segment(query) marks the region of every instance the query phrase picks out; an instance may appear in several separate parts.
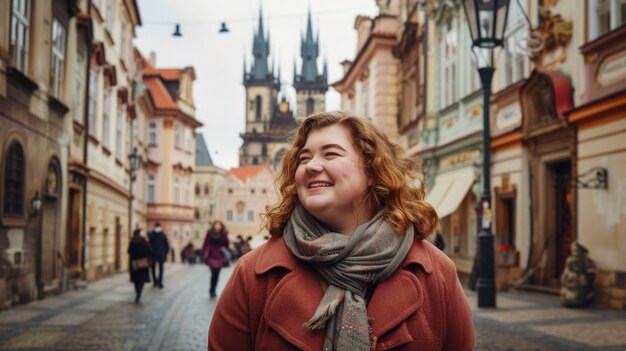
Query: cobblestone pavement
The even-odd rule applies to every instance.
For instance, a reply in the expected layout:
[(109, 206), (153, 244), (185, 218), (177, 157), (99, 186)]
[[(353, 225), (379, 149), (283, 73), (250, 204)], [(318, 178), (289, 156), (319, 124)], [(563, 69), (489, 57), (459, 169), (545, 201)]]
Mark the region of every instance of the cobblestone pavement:
[(466, 291), (473, 312), (475, 329), (475, 350), (608, 350), (626, 350), (626, 312), (595, 308), (583, 308), (579, 309), (565, 308), (560, 305), (558, 296), (524, 292), (507, 292), (497, 294), (497, 309), (476, 309), (477, 298), (475, 292)]
[[(204, 265), (165, 264), (164, 289), (153, 288), (151, 284), (145, 285), (141, 305), (134, 304), (134, 287), (129, 281), (128, 273), (124, 273), (89, 284), (86, 289), (71, 291), (28, 304), (15, 307), (0, 314), (0, 350), (203, 350), (207, 350), (207, 332), (216, 300), (209, 298), (208, 291), (210, 270)], [(220, 282), (219, 291), (230, 275), (232, 268), (224, 268)]]
[[(92, 283), (85, 289), (72, 291), (0, 312), (0, 350), (207, 350), (207, 331), (216, 301), (208, 298), (209, 270), (204, 265), (189, 266), (178, 264), (166, 264), (165, 289), (156, 289), (146, 285), (141, 305), (134, 305), (134, 292), (127, 273), (121, 274)], [(559, 305), (558, 297), (535, 293), (513, 292), (497, 294), (498, 309), (476, 309), (476, 293), (467, 290), (467, 296), (474, 313), (477, 350), (626, 350), (626, 312), (601, 309), (566, 309)], [(223, 269), (218, 293), (232, 271), (232, 267)]]

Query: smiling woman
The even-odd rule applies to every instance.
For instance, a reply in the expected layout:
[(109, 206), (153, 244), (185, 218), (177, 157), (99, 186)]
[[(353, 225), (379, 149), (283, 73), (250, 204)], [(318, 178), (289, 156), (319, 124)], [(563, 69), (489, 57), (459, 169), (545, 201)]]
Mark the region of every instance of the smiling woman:
[(281, 193), (278, 203), (268, 209), (266, 225), (272, 237), (266, 244), (241, 258), (217, 305), (209, 331), (209, 349), (222, 350), (283, 349), (324, 350), (376, 350), (380, 349), (473, 350), (473, 331), (471, 313), (451, 260), (424, 239), (438, 226), (438, 218), (433, 208), (425, 202), (423, 189), (414, 184), (421, 184), (415, 161), (405, 156), (402, 149), (383, 135), (365, 118), (337, 112), (315, 114), (305, 119), (296, 131), (290, 148), (285, 154), (277, 182)]

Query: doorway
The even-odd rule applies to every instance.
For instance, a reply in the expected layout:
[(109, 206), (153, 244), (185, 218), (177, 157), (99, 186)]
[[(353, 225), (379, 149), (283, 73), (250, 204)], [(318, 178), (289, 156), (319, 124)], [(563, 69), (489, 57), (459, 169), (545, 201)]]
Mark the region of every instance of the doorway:
[(552, 273), (551, 278), (555, 281), (553, 285), (559, 285), (560, 277), (565, 267), (565, 262), (571, 253), (571, 245), (574, 240), (574, 232), (572, 212), (573, 208), (573, 190), (571, 186), (571, 175), (572, 169), (570, 161), (565, 161), (549, 165), (549, 169), (552, 176), (553, 183), (551, 201), (549, 205), (548, 210), (553, 213), (552, 217), (554, 222), (550, 224), (553, 229), (553, 241), (551, 244), (553, 254), (550, 264)]
[(116, 217), (115, 220), (114, 246), (115, 251), (114, 254), (114, 268), (116, 272), (121, 270), (121, 235), (122, 227), (121, 222), (119, 217)]
[(41, 282), (45, 285), (53, 285), (58, 273), (56, 258), (57, 244), (58, 243), (57, 236), (57, 220), (58, 216), (57, 211), (57, 199), (56, 197), (45, 195), (43, 203), (43, 220), (41, 234)]
[(82, 206), (82, 193), (79, 189), (70, 188), (67, 224), (67, 231), (65, 247), (66, 266), (68, 270), (68, 274), (70, 278), (76, 278), (80, 276), (81, 270), (81, 261), (82, 235), (81, 236), (82, 220), (81, 212)]

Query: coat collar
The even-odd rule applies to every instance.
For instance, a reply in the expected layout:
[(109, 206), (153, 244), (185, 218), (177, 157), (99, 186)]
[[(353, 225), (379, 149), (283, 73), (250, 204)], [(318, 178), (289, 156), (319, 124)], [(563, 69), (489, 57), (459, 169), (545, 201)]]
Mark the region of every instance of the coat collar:
[[(299, 268), (303, 264), (289, 250), (286, 245), (282, 236), (277, 237), (273, 237), (260, 248), (259, 257), (255, 266), (255, 273), (259, 275), (266, 273), (272, 269), (281, 267), (293, 271)], [(412, 264), (418, 265), (425, 273), (430, 274), (433, 268), (433, 262), (427, 246), (432, 244), (425, 240), (414, 241), (414, 242), (401, 265), (402, 268), (406, 268)]]
[[(323, 296), (323, 290), (313, 269), (296, 258), (287, 248), (282, 237), (273, 237), (259, 249), (259, 257), (255, 266), (255, 274), (261, 275), (275, 268), (283, 268), (289, 270), (272, 291), (267, 300), (264, 311), (266, 322), (287, 341), (302, 350), (321, 350), (325, 331), (313, 331), (303, 325), (312, 316)], [(404, 269), (416, 264), (427, 274), (432, 273), (433, 265), (427, 242), (423, 241), (414, 242), (401, 265), (402, 269), (398, 271), (378, 285), (368, 307), (368, 315), (372, 320), (373, 337), (377, 338), (391, 331), (393, 343), (385, 346), (385, 348), (392, 348), (414, 340), (403, 322), (420, 308), (423, 302), (423, 290), (417, 277)]]

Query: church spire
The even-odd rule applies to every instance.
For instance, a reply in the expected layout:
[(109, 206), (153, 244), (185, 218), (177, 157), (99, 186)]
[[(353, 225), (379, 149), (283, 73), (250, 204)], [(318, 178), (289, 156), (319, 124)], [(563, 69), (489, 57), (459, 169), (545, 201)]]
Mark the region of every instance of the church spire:
[(317, 61), (319, 53), (319, 48), (318, 44), (319, 36), (318, 34), (318, 40), (314, 40), (311, 16), (311, 11), (309, 8), (307, 19), (307, 24), (306, 35), (302, 38), (301, 45), (302, 69), (300, 76), (301, 82), (313, 82), (317, 81), (318, 74)]
[(269, 33), (266, 41), (266, 39), (263, 21), (262, 8), (259, 8), (259, 15), (258, 30), (254, 33), (253, 46), (253, 53), (254, 59), (250, 74), (250, 80), (267, 80), (273, 78), (268, 66), (269, 48)]

